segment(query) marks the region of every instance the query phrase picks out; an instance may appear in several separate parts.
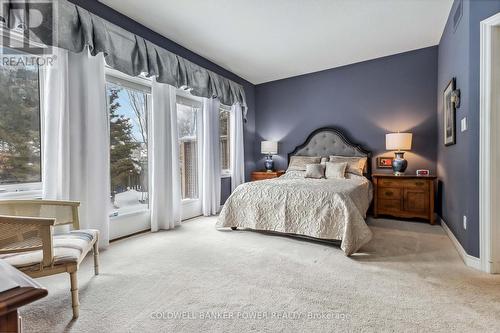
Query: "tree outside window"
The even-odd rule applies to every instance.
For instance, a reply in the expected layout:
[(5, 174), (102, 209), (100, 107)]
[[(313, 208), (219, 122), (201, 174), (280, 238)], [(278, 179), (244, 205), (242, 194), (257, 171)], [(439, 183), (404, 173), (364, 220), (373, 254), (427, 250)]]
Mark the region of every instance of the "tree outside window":
[(147, 107), (147, 93), (113, 83), (107, 82), (108, 105), (109, 109), (110, 143), (111, 202), (114, 213), (125, 213), (144, 209), (148, 207), (148, 162)]
[(0, 64), (0, 184), (16, 184), (41, 182), (41, 146), (40, 123), (39, 70), (36, 65), (23, 65), (13, 66)]

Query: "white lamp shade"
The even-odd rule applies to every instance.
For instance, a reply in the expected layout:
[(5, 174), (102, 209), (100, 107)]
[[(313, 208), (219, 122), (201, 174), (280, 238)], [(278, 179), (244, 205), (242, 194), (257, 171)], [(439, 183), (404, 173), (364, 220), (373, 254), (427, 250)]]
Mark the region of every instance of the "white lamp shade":
[(278, 142), (272, 141), (262, 141), (261, 144), (261, 153), (270, 155), (277, 154), (278, 150)]
[(412, 138), (412, 133), (388, 133), (390, 134), (386, 134), (386, 149), (389, 150), (411, 150)]

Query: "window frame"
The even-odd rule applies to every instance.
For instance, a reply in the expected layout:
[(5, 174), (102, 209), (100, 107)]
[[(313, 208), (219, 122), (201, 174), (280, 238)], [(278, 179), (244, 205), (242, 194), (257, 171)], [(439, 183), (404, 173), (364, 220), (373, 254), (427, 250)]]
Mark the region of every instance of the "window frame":
[[(146, 112), (147, 122), (150, 123), (152, 108), (152, 82), (151, 78), (141, 77), (133, 77), (107, 66), (105, 68), (105, 83), (110, 83), (134, 90), (140, 91), (146, 94)], [(125, 212), (121, 213), (117, 210), (110, 210), (109, 215), (111, 221), (133, 215), (149, 212), (149, 203), (148, 206), (140, 209)], [(147, 148), (148, 152), (148, 162), (149, 164), (150, 152), (150, 147), (149, 144)], [(109, 106), (108, 104), (106, 110), (108, 119), (109, 117)], [(148, 137), (150, 132), (148, 128)], [(149, 174), (148, 176), (148, 184), (149, 182)], [(108, 127), (109, 125), (109, 119), (108, 121)], [(149, 185), (148, 187), (148, 193), (149, 191)]]
[[(43, 177), (43, 169), (44, 151), (43, 147), (44, 143), (44, 137), (43, 133), (44, 125), (43, 98), (42, 93), (43, 87), (42, 89), (43, 74), (39, 66), (37, 64), (38, 74), (38, 84), (39, 106), (39, 110), (38, 114), (39, 118), (40, 154), (40, 182), (24, 182), (9, 184), (0, 184), (0, 199), (18, 199), (22, 198), (24, 199), (31, 198), (42, 199)], [(22, 42), (25, 40), (22, 34), (14, 32), (8, 37), (17, 42)], [(6, 30), (0, 27), (0, 36), (5, 36)], [(5, 45), (1, 47), (13, 48), (9, 45)], [(40, 56), (27, 54), (28, 55), (38, 57)], [(42, 45), (38, 43), (37, 46)]]
[[(196, 116), (197, 126), (197, 137), (198, 147), (197, 151), (198, 165), (198, 198), (182, 198), (182, 205), (192, 206), (190, 210), (197, 211), (199, 202), (201, 204), (201, 195), (202, 181), (201, 162), (203, 157), (202, 152), (202, 146), (203, 134), (202, 130), (203, 126), (203, 98), (195, 96), (190, 94), (189, 91), (180, 88), (176, 90), (176, 104), (182, 104), (194, 108), (198, 108), (197, 117)], [(178, 101), (184, 101), (184, 103), (180, 102)], [(181, 99), (177, 99), (178, 96)], [(181, 142), (179, 140), (178, 144)], [(200, 209), (201, 212), (201, 205)]]
[[(105, 68), (105, 81), (124, 86), (132, 89), (145, 88), (149, 89), (148, 96), (148, 119), (151, 120), (152, 110), (152, 101), (153, 97), (152, 86), (152, 78), (145, 77), (143, 76), (133, 77), (107, 66)], [(199, 146), (197, 154), (199, 164), (202, 159), (202, 153), (201, 149), (203, 136), (202, 137), (203, 105), (203, 98), (192, 95), (188, 90), (181, 88), (176, 88), (176, 97), (181, 97), (176, 101), (176, 105), (181, 100), (185, 100), (193, 102), (191, 106), (199, 108), (197, 119), (197, 131)], [(183, 211), (188, 214), (182, 218), (182, 220), (201, 215), (201, 198), (194, 199), (190, 198), (182, 199)], [(124, 218), (131, 215), (138, 214), (149, 211), (149, 208), (141, 210), (119, 214), (116, 214), (116, 211), (110, 211), (110, 218), (112, 221), (120, 218)], [(201, 168), (199, 168), (198, 189), (200, 190), (202, 185)], [(149, 146), (148, 148), (148, 155), (149, 153)]]
[[(229, 161), (229, 168), (227, 169), (222, 169), (222, 165), (221, 168), (221, 178), (231, 178), (232, 176), (231, 155), (231, 150), (229, 147), (229, 157), (228, 155)], [(228, 122), (231, 123), (231, 119), (232, 115), (231, 111), (231, 107), (226, 105), (220, 104), (219, 111), (219, 118), (221, 112), (229, 112)], [(228, 130), (227, 137), (229, 138), (229, 142), (231, 145), (232, 140), (231, 136), (231, 132), (232, 131)], [(221, 135), (219, 128), (219, 140)], [(219, 152), (220, 155), (223, 152)]]
[(112, 68), (106, 65), (105, 70), (105, 81), (114, 83), (114, 84), (126, 86), (128, 88), (136, 90), (142, 90), (146, 93), (152, 95), (152, 83), (151, 78), (141, 77), (140, 76), (136, 77), (132, 77), (126, 74)]

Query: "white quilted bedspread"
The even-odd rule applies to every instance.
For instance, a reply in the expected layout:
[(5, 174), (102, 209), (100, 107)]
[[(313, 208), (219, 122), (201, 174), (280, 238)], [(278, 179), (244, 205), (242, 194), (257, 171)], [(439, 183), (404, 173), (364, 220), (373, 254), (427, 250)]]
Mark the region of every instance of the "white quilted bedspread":
[(216, 227), (238, 227), (303, 235), (322, 239), (335, 240), (341, 240), (341, 248), (347, 256), (354, 253), (371, 239), (372, 234), (365, 222), (366, 213), (372, 198), (372, 189), (371, 184), (365, 177), (350, 175), (350, 179), (316, 179), (304, 178), (304, 172), (296, 171), (291, 171), (278, 178), (245, 183), (237, 187), (225, 204), (220, 214)]

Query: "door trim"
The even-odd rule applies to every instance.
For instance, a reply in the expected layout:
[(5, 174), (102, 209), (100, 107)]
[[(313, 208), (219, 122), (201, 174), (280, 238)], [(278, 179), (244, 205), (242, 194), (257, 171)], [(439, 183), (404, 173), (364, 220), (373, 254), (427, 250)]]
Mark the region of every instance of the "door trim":
[(479, 218), (480, 240), (480, 270), (490, 273), (500, 273), (500, 166), (498, 162), (500, 158), (500, 114), (500, 103), (493, 93), (500, 88), (500, 64), (493, 65), (493, 54), (500, 54), (500, 42), (494, 43), (494, 39), (500, 37), (500, 13), (481, 21), (480, 26), (480, 127), (479, 190)]

